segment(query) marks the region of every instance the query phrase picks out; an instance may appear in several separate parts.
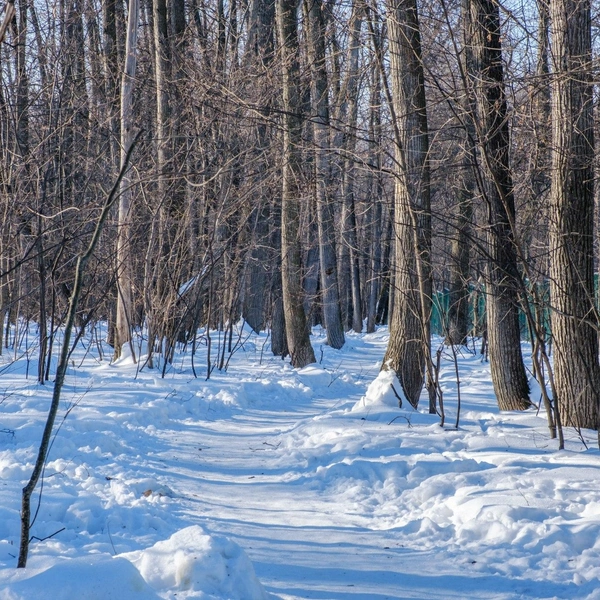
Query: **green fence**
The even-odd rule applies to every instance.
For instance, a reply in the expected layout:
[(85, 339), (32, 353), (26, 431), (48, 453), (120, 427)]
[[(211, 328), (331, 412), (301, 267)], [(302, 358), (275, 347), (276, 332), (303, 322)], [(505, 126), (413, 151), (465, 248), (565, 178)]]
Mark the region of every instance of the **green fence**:
[[(468, 311), (469, 324), (468, 329), (470, 335), (482, 335), (485, 324), (486, 299), (485, 286), (469, 286)], [(534, 319), (542, 325), (547, 335), (550, 333), (549, 286), (548, 281), (540, 284), (535, 284), (535, 288), (529, 296), (529, 308)], [(448, 329), (448, 318), (450, 303), (450, 293), (449, 289), (434, 291), (431, 324), (431, 332), (444, 337)], [(530, 341), (530, 333), (525, 312), (520, 308), (519, 317), (522, 339)], [(595, 275), (596, 290), (598, 290), (598, 275)]]

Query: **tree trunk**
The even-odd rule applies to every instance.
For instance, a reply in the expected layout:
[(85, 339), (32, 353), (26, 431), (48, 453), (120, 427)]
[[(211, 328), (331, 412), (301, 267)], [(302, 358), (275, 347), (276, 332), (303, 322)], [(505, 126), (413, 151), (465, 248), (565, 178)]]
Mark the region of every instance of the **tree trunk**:
[(394, 369), (407, 399), (413, 406), (417, 406), (424, 381), (425, 362), (429, 353), (429, 320), (431, 312), (431, 272), (429, 261), (431, 239), (429, 149), (425, 91), (418, 17), (416, 0), (392, 0), (389, 5), (388, 24), (395, 123), (397, 128), (396, 153), (395, 212), (395, 264), (394, 307), (390, 324), (390, 338), (383, 367)]
[(358, 333), (362, 332), (362, 302), (358, 236), (357, 229), (355, 187), (356, 174), (355, 161), (357, 135), (359, 83), (359, 63), (361, 42), (360, 35), (363, 19), (363, 8), (360, 2), (354, 1), (350, 23), (350, 38), (348, 44), (348, 64), (347, 75), (340, 89), (341, 104), (339, 119), (346, 124), (343, 138), (342, 209), (341, 221), (343, 250), (341, 256), (345, 281), (341, 282), (342, 296), (345, 303), (345, 325)]
[[(155, 255), (154, 272), (148, 282), (150, 289), (145, 291), (146, 305), (146, 315), (148, 323), (148, 343), (147, 350), (149, 368), (154, 367), (153, 354), (156, 340), (168, 342), (174, 337), (166, 330), (173, 317), (174, 303), (171, 293), (174, 277), (169, 277), (176, 269), (175, 265), (170, 264), (172, 244), (172, 230), (173, 226), (171, 210), (173, 191), (171, 187), (171, 124), (170, 120), (171, 112), (169, 90), (172, 85), (171, 76), (171, 53), (166, 0), (152, 0), (156, 113), (156, 156), (158, 236), (155, 249), (149, 245), (148, 252)], [(150, 243), (154, 246), (154, 239), (150, 238)]]
[(299, 149), (302, 128), (301, 101), (299, 86), (300, 73), (298, 59), (299, 48), (297, 33), (297, 6), (295, 0), (277, 0), (277, 23), (283, 63), (283, 139), (282, 239), (282, 289), (288, 347), (293, 367), (302, 367), (316, 361), (310, 341), (309, 330), (303, 307), (300, 236), (300, 192), (301, 160)]
[[(447, 329), (445, 344), (462, 345), (467, 343), (469, 324), (469, 313), (470, 249), (473, 212), (473, 202), (476, 184), (474, 168), (477, 159), (473, 141), (476, 137), (468, 91), (463, 89), (463, 98), (460, 102), (463, 113), (461, 117), (463, 127), (462, 144), (460, 151), (460, 158), (458, 180), (454, 190), (456, 201), (456, 214), (452, 235), (450, 253), (450, 286)], [(463, 45), (463, 66), (466, 73), (472, 65), (472, 50), (466, 39)]]
[(311, 98), (313, 118), (314, 155), (317, 215), (319, 249), (321, 294), (323, 315), (327, 336), (327, 343), (332, 347), (338, 349), (342, 347), (345, 341), (340, 312), (333, 209), (329, 196), (329, 188), (330, 166), (329, 162), (330, 146), (329, 137), (330, 133), (327, 68), (326, 69), (324, 9), (321, 0), (310, 0), (307, 7), (309, 28), (308, 35), (308, 54), (311, 67)]
[[(132, 191), (131, 171), (126, 170), (120, 182), (120, 191), (118, 221), (117, 254), (117, 313), (115, 333), (114, 355), (116, 359), (121, 356), (123, 345), (130, 343), (132, 349), (131, 338), (132, 298), (131, 247), (129, 220)], [(121, 169), (123, 169), (134, 138), (133, 131), (133, 89), (137, 58), (137, 36), (139, 17), (139, 0), (130, 0), (127, 27), (127, 34), (125, 58), (125, 65), (122, 78), (121, 99)]]
[(518, 296), (521, 289), (517, 264), (514, 236), (515, 213), (512, 178), (509, 165), (509, 137), (502, 57), (499, 6), (495, 0), (471, 0), (467, 26), (472, 46), (473, 65), (469, 75), (475, 94), (477, 115), (475, 120), (482, 162), (482, 182), (480, 191), (483, 195), (487, 206), (487, 242), (488, 262), (486, 271), (487, 299), (487, 326), (491, 374), (500, 410), (525, 410), (530, 406), (528, 382), (522, 358), (518, 312)]
[[(265, 325), (265, 313), (267, 306), (265, 290), (269, 273), (267, 267), (270, 251), (275, 249), (270, 247), (271, 238), (273, 193), (268, 181), (270, 152), (270, 145), (273, 140), (272, 130), (267, 126), (273, 103), (268, 99), (260, 108), (265, 120), (257, 123), (255, 134), (256, 139), (252, 159), (258, 166), (255, 170), (252, 199), (253, 203), (252, 230), (252, 247), (247, 257), (246, 282), (243, 313), (246, 320), (255, 331), (260, 331)], [(275, 8), (272, 0), (252, 0), (249, 4), (249, 17), (246, 48), (243, 59), (243, 66), (251, 72), (260, 74), (249, 86), (248, 92), (254, 99), (268, 98), (268, 85), (270, 69), (273, 59), (273, 37), (275, 22)], [(276, 248), (280, 249), (280, 241)]]
[(29, 153), (29, 80), (26, 61), (27, 17), (27, 0), (19, 0), (18, 25), (17, 27), (17, 17), (14, 18), (12, 24), (15, 37), (16, 53), (16, 68), (17, 82), (16, 105), (16, 137), (19, 155), (23, 158), (27, 157)]
[(287, 342), (286, 325), (283, 304), (283, 296), (281, 266), (281, 219), (280, 206), (275, 204), (270, 216), (271, 220), (271, 233), (269, 243), (272, 276), (270, 288), (271, 309), (270, 313), (271, 323), (271, 348), (273, 355), (285, 358), (289, 353)]
[(376, 330), (377, 304), (380, 296), (381, 284), (383, 234), (382, 221), (383, 217), (382, 202), (383, 194), (381, 144), (382, 138), (381, 115), (381, 99), (380, 76), (377, 68), (372, 68), (372, 76), (370, 134), (372, 141), (370, 145), (370, 162), (377, 167), (371, 178), (371, 202), (369, 207), (370, 221), (370, 282), (367, 309), (367, 320), (366, 329), (367, 333), (372, 333)]
[(593, 239), (594, 203), (593, 67), (592, 62), (590, 0), (551, 0), (551, 14), (553, 29), (552, 50), (555, 73), (552, 79), (552, 109), (553, 135), (551, 196), (550, 201), (551, 317), (554, 346), (555, 387), (563, 425), (595, 429), (599, 428), (600, 370), (598, 359), (598, 321), (594, 298)]
[(469, 254), (470, 234), (472, 215), (473, 188), (474, 184), (471, 166), (463, 163), (456, 190), (457, 210), (456, 227), (451, 241), (450, 256), (450, 285), (448, 315), (448, 323), (445, 343), (453, 345), (466, 345), (468, 333), (468, 313), (469, 291), (468, 287), (470, 275)]
[(103, 0), (102, 4), (103, 26), (103, 52), (105, 76), (105, 85), (107, 105), (106, 109), (109, 133), (109, 145), (112, 156), (112, 164), (116, 166), (121, 162), (118, 148), (119, 130), (119, 111), (118, 60), (117, 32), (116, 23), (116, 0)]

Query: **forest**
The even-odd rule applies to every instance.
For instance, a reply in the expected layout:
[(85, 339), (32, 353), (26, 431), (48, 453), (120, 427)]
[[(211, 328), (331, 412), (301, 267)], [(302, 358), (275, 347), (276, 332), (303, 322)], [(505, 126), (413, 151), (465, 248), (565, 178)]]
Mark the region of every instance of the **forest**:
[[(531, 405), (519, 339), (525, 336), (533, 342), (534, 374), (541, 383), (552, 436), (564, 426), (597, 429), (600, 375), (594, 278), (594, 128), (594, 19), (590, 0), (500, 2), (487, 0), (294, 1), (182, 0), (80, 1), (6, 3), (0, 105), (2, 229), (0, 237), (0, 303), (5, 329), (3, 347), (14, 348), (21, 322), (40, 324), (38, 381), (49, 380), (53, 337), (64, 322), (77, 288), (73, 319), (78, 332), (101, 320), (109, 322), (108, 340), (117, 359), (124, 351), (143, 355), (144, 367), (165, 369), (177, 344), (210, 347), (204, 376), (224, 367), (234, 344), (233, 325), (243, 318), (256, 332), (270, 330), (273, 351), (299, 368), (316, 361), (309, 337), (309, 326), (323, 325), (332, 348), (342, 348), (347, 330), (374, 332), (377, 325), (390, 323), (390, 340), (383, 366), (396, 372), (403, 393), (415, 407), (425, 385), (431, 413), (437, 410), (434, 357), (430, 343), (432, 323), (449, 344), (464, 344), (470, 335), (482, 337), (500, 409), (521, 410)], [(214, 346), (210, 331), (221, 331), (228, 342)], [(143, 350), (133, 348), (136, 335), (144, 338)], [(78, 258), (86, 257), (77, 286)]]
[[(546, 435), (563, 451), (574, 436), (588, 449), (591, 430), (600, 442), (600, 385), (596, 186), (598, 4), (589, 0), (88, 0), (10, 0), (4, 4), (0, 32), (0, 351), (3, 365), (19, 370), (26, 355), (26, 379), (34, 376), (39, 390), (52, 388), (49, 413), (30, 481), (22, 491), (20, 568), (27, 562), (30, 530), (40, 509), (29, 505), (48, 463), (63, 386), (70, 387), (76, 360), (135, 365), (131, 376), (166, 378), (182, 355), (194, 380), (223, 382), (242, 352), (261, 343), (260, 366), (265, 352), (301, 379), (325, 363), (334, 374), (334, 350), (362, 369), (354, 348), (363, 344), (366, 355), (378, 344), (377, 330), (389, 333), (373, 384), (365, 397), (406, 411), (427, 403), (421, 414), (446, 424), (444, 396), (452, 372), (458, 431), (461, 399), (460, 367), (471, 351), (488, 365), (485, 397), (494, 399), (496, 410), (544, 414)], [(340, 378), (365, 379), (353, 371), (301, 384), (322, 394)]]

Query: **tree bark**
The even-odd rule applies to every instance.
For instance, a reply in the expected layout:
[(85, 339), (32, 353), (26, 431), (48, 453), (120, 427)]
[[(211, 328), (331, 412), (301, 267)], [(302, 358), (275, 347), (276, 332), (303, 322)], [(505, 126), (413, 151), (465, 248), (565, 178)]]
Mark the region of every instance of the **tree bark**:
[(309, 330), (303, 306), (303, 298), (300, 237), (300, 195), (301, 159), (299, 149), (302, 128), (301, 101), (299, 86), (300, 73), (298, 59), (299, 49), (297, 31), (297, 5), (295, 0), (277, 0), (277, 23), (283, 63), (283, 151), (282, 228), (282, 286), (288, 348), (293, 367), (302, 367), (316, 361), (310, 341)]
[(500, 410), (524, 410), (531, 406), (528, 382), (522, 358), (518, 312), (518, 296), (521, 288), (517, 263), (514, 236), (515, 212), (512, 177), (509, 165), (509, 134), (504, 83), (499, 7), (495, 0), (471, 0), (466, 25), (472, 48), (473, 65), (469, 74), (475, 97), (477, 114), (475, 119), (482, 162), (482, 182), (480, 187), (487, 206), (487, 268), (486, 273), (487, 301), (486, 305), (489, 354), (492, 379)]
[(332, 347), (338, 349), (344, 345), (345, 340), (340, 311), (333, 208), (329, 196), (330, 170), (329, 157), (330, 153), (329, 93), (325, 48), (325, 27), (323, 15), (324, 8), (321, 0), (310, 0), (307, 7), (308, 17), (308, 54), (311, 67), (311, 89), (312, 117), (314, 144), (314, 162), (319, 250), (322, 309), (328, 344)]
[(370, 145), (370, 161), (375, 167), (375, 171), (371, 177), (371, 202), (369, 208), (370, 218), (370, 282), (367, 309), (367, 316), (366, 333), (372, 333), (376, 330), (377, 316), (377, 304), (380, 296), (382, 263), (383, 229), (382, 225), (383, 215), (382, 199), (383, 195), (381, 144), (382, 138), (381, 107), (381, 94), (380, 75), (377, 69), (373, 67), (372, 72), (370, 135), (372, 141)]
[(340, 286), (343, 305), (344, 325), (358, 333), (362, 332), (362, 298), (356, 211), (355, 183), (356, 177), (356, 149), (358, 116), (359, 76), (359, 65), (361, 41), (360, 36), (363, 20), (362, 2), (354, 1), (350, 23), (350, 36), (348, 44), (348, 62), (347, 75), (342, 83), (340, 91), (340, 121), (345, 124), (345, 128), (342, 145), (343, 158), (342, 181), (342, 213), (341, 217), (342, 239), (340, 279)]
[(23, 158), (28, 157), (30, 144), (29, 135), (29, 80), (26, 61), (27, 25), (27, 4), (28, 0), (19, 0), (18, 25), (17, 27), (17, 16), (13, 20), (13, 31), (15, 35), (16, 49), (16, 68), (17, 82), (16, 105), (16, 137), (19, 155)]
[(474, 191), (474, 183), (471, 166), (462, 163), (458, 184), (455, 191), (456, 197), (456, 225), (451, 242), (450, 255), (450, 284), (448, 314), (448, 323), (445, 343), (453, 345), (466, 345), (468, 333), (468, 314), (470, 266), (469, 261), (470, 253), (469, 249), (472, 214), (472, 206)]
[(592, 64), (590, 0), (551, 0), (551, 17), (553, 26), (552, 49), (554, 72), (552, 88), (552, 111), (553, 131), (551, 196), (550, 200), (551, 316), (554, 351), (555, 383), (561, 418), (563, 425), (598, 429), (600, 392), (600, 368), (598, 360), (598, 321), (594, 298), (593, 242), (594, 200), (593, 68)]
[[(243, 310), (244, 318), (257, 333), (265, 326), (265, 313), (267, 306), (265, 288), (267, 283), (269, 255), (275, 248), (270, 246), (272, 238), (271, 231), (273, 224), (273, 193), (268, 181), (269, 171), (270, 145), (273, 140), (272, 132), (268, 126), (268, 121), (272, 108), (272, 102), (269, 97), (269, 76), (273, 58), (273, 38), (275, 23), (275, 8), (272, 0), (252, 0), (249, 5), (249, 18), (246, 48), (243, 59), (243, 67), (259, 75), (250, 85), (248, 91), (256, 100), (262, 100), (260, 111), (265, 121), (259, 121), (256, 126), (252, 159), (257, 165), (253, 179), (253, 214), (250, 220), (252, 227), (252, 246), (247, 256), (246, 281)], [(278, 237), (277, 252), (280, 248), (280, 242)]]
[[(115, 331), (114, 356), (120, 358), (124, 344), (131, 343), (132, 293), (131, 253), (130, 227), (129, 223), (132, 192), (131, 172), (126, 169), (120, 182), (120, 191), (118, 217), (117, 256), (117, 313)], [(134, 139), (133, 130), (133, 90), (137, 58), (137, 35), (139, 19), (139, 0), (130, 0), (127, 27), (127, 34), (125, 58), (125, 65), (122, 77), (121, 100), (121, 168), (123, 170)]]
[(406, 397), (413, 406), (417, 406), (424, 381), (425, 363), (430, 342), (429, 320), (431, 312), (431, 270), (429, 265), (431, 238), (429, 149), (426, 104), (417, 4), (415, 0), (392, 0), (389, 5), (388, 24), (394, 111), (397, 130), (396, 151), (395, 214), (395, 266), (394, 307), (390, 323), (390, 338), (383, 366), (395, 371)]
[[(470, 247), (472, 230), (473, 204), (475, 193), (476, 181), (474, 168), (477, 158), (474, 142), (476, 135), (473, 117), (473, 100), (470, 96), (467, 81), (463, 81), (462, 96), (459, 100), (463, 130), (459, 159), (459, 169), (458, 180), (454, 190), (456, 201), (456, 217), (450, 252), (450, 288), (448, 314), (448, 324), (446, 334), (446, 343), (464, 345), (467, 341), (469, 322), (468, 312), (470, 269)], [(463, 27), (463, 37), (461, 65), (464, 74), (473, 69), (473, 53), (467, 31)], [(462, 8), (467, 24), (469, 20), (466, 14), (469, 9), (468, 0), (462, 0), (463, 4)]]

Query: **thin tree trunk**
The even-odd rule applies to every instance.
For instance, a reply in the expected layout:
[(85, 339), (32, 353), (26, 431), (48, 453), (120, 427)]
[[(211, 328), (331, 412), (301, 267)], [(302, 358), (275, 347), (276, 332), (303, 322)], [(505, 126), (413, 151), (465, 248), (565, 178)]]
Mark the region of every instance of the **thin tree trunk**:
[(103, 50), (105, 77), (106, 103), (106, 109), (109, 133), (109, 145), (112, 157), (112, 164), (116, 167), (120, 162), (120, 157), (118, 144), (119, 138), (119, 94), (118, 75), (119, 71), (118, 62), (117, 32), (116, 21), (116, 0), (103, 0), (102, 4), (103, 18)]
[(43, 472), (50, 446), (54, 424), (60, 403), (60, 398), (72, 350), (70, 342), (83, 285), (83, 279), (87, 265), (95, 250), (108, 215), (116, 199), (136, 141), (132, 139), (128, 151), (124, 157), (122, 167), (116, 182), (107, 197), (98, 220), (92, 237), (84, 253), (80, 254), (77, 259), (73, 289), (70, 295), (63, 340), (54, 385), (52, 399), (37, 455), (36, 461), (30, 479), (22, 491), (21, 524), (21, 532), (18, 562), (18, 568), (25, 568), (27, 563), (30, 539), (31, 513), (31, 497)]
[(343, 292), (342, 296), (347, 307), (345, 325), (359, 334), (362, 330), (362, 302), (358, 236), (357, 229), (355, 188), (356, 172), (355, 161), (357, 135), (359, 82), (359, 63), (361, 43), (360, 35), (363, 21), (363, 9), (360, 2), (354, 1), (350, 23), (350, 37), (348, 47), (348, 65), (347, 74), (340, 91), (341, 98), (340, 121), (347, 121), (343, 139), (342, 204), (342, 214), (341, 218), (343, 251), (341, 255), (342, 262), (347, 261), (343, 266), (346, 281), (342, 282), (341, 288)]
[(383, 215), (382, 199), (383, 195), (383, 186), (381, 170), (382, 164), (381, 151), (381, 97), (380, 76), (377, 68), (372, 68), (372, 77), (370, 135), (372, 142), (370, 146), (370, 161), (375, 167), (375, 171), (372, 175), (371, 190), (371, 202), (369, 210), (371, 215), (370, 232), (370, 283), (367, 310), (367, 319), (366, 330), (368, 334), (375, 331), (377, 320), (377, 305), (381, 290), (382, 248), (384, 244), (382, 223)]
[(18, 26), (16, 16), (13, 20), (13, 31), (15, 35), (16, 45), (16, 70), (17, 82), (16, 105), (16, 137), (18, 148), (18, 152), (21, 157), (27, 157), (29, 153), (29, 81), (26, 60), (27, 18), (27, 4), (28, 0), (20, 0), (18, 14)]
[(329, 90), (326, 65), (324, 10), (321, 0), (310, 0), (307, 6), (309, 28), (308, 35), (308, 54), (311, 67), (311, 97), (313, 117), (313, 124), (316, 199), (319, 248), (321, 296), (324, 324), (326, 328), (327, 342), (332, 348), (340, 349), (345, 342), (340, 310), (335, 242), (334, 217), (329, 192), (330, 162), (330, 131), (328, 94)]
[[(118, 220), (117, 255), (117, 314), (115, 332), (114, 355), (116, 359), (121, 356), (123, 346), (129, 342), (133, 355), (133, 346), (131, 342), (132, 292), (131, 253), (130, 226), (129, 222), (132, 191), (131, 187), (132, 183), (131, 172), (126, 170), (120, 182), (120, 190)], [(121, 169), (123, 169), (134, 139), (133, 128), (133, 90), (137, 58), (137, 37), (139, 18), (139, 0), (130, 0), (127, 25), (126, 58), (122, 79), (121, 98)]]

